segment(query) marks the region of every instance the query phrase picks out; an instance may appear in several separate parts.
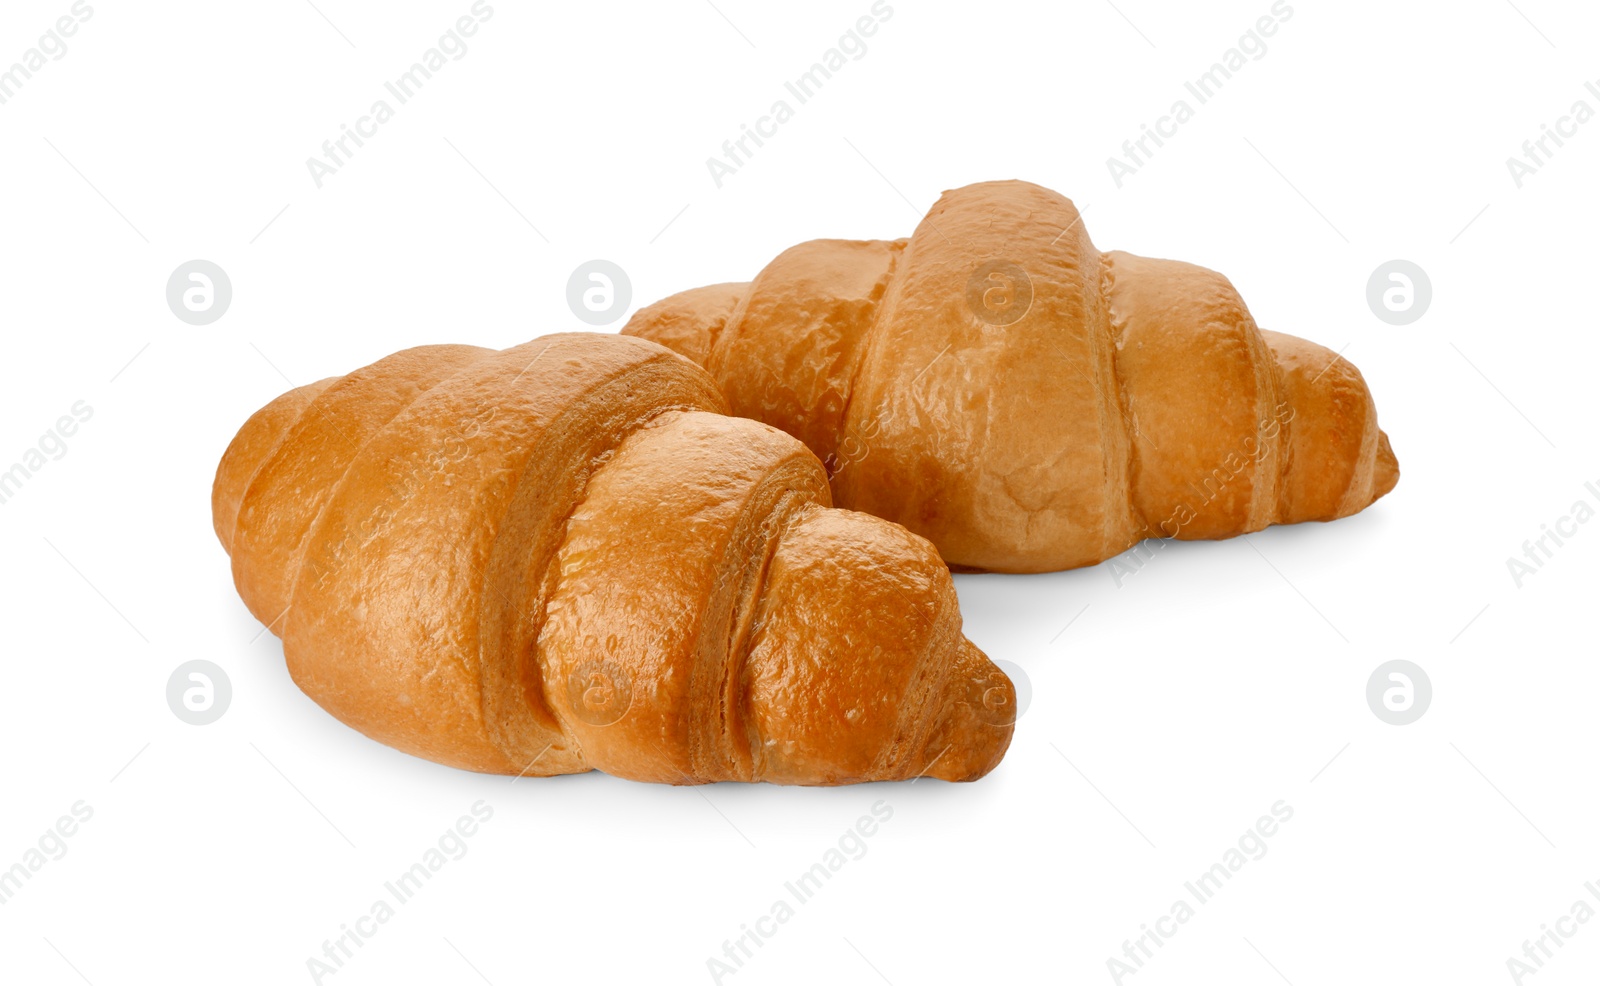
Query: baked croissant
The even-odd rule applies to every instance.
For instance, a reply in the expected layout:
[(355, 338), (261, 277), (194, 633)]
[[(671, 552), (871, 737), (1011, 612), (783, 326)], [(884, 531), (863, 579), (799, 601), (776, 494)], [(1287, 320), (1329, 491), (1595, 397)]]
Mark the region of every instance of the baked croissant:
[(1099, 563), (1150, 537), (1225, 538), (1281, 523), (1340, 518), (1358, 512), (1394, 487), (1399, 469), (1361, 373), (1330, 350), (1294, 337), (1260, 330), (1226, 277), (1196, 265), (1096, 250), (1070, 200), (1035, 184), (1006, 180), (946, 191), (907, 241), (816, 240), (782, 252), (750, 283), (712, 285), (675, 295), (637, 312), (623, 332), (659, 342), (707, 367), (735, 413), (774, 425), (804, 441), (828, 466), (835, 503), (902, 524), (932, 541), (953, 567), (1010, 572), (1058, 570)]
[(212, 492), (215, 530), (231, 557), (237, 590), (253, 614), (281, 635), (292, 679), (327, 711), (372, 738), (423, 758), (478, 771), (540, 776), (599, 769), (621, 777), (678, 784), (734, 780), (820, 785), (914, 777), (975, 780), (998, 764), (1011, 739), (1016, 700), (1010, 680), (962, 635), (953, 582), (930, 543), (877, 517), (831, 508), (825, 470), (802, 444), (768, 425), (732, 417), (702, 369), (651, 342), (612, 335), (576, 333), (546, 336), (505, 351), (434, 345), (400, 352), (352, 373), (288, 391), (249, 418), (224, 454)]

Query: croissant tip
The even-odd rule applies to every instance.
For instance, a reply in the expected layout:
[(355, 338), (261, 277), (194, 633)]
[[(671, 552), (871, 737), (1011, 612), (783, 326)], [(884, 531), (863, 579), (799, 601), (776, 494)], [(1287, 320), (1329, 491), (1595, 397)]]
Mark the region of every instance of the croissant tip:
[(1398, 482), (1400, 474), (1397, 458), (1393, 451), (1387, 434), (1380, 430), (1377, 456), (1375, 464), (1375, 477), (1373, 499), (1375, 501), (1393, 490)]
[(1016, 686), (1000, 667), (992, 663), (982, 651), (963, 636), (948, 689), (946, 703), (925, 750), (926, 761), (919, 775), (955, 782), (970, 782), (986, 776), (1002, 761), (1011, 743), (1019, 710)]

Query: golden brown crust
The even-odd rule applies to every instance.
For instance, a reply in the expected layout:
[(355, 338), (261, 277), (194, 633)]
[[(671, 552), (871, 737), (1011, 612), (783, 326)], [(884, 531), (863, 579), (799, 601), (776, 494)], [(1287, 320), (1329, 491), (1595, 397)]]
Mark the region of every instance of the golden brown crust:
[[(733, 405), (759, 409), (760, 414), (747, 414), (801, 439), (834, 472), (840, 464), (838, 453), (849, 398), (866, 342), (905, 242), (816, 240), (781, 253), (750, 285), (737, 285), (743, 295), (725, 322), (710, 333), (712, 358), (703, 361)], [(768, 340), (777, 333), (793, 340), (788, 348), (774, 348)]]
[[(640, 780), (692, 783), (729, 779), (829, 784), (908, 776), (937, 760), (925, 747), (933, 737), (956, 749), (929, 773), (967, 780), (993, 769), (1010, 739), (1009, 720), (972, 729), (969, 705), (987, 700), (950, 673), (999, 675), (998, 707), (1010, 709), (1010, 683), (961, 636), (952, 587), (930, 544), (877, 518), (849, 514), (848, 536), (831, 536), (827, 474), (802, 444), (772, 427), (729, 416), (708, 375), (687, 360), (644, 340), (581, 333), (549, 336), (503, 352), (446, 346), (407, 350), (339, 379), (291, 392), (252, 417), (225, 455), (214, 492), (215, 521), (247, 603), (282, 636), (291, 674), (303, 690), (336, 717), (383, 743), (436, 761), (479, 771), (543, 775), (598, 769)], [(864, 726), (835, 708), (768, 702), (750, 690), (756, 640), (788, 649), (812, 686), (844, 689), (871, 665), (882, 706)], [(821, 553), (831, 567), (826, 587), (771, 574), (777, 560)], [(803, 734), (811, 745), (797, 762), (771, 758), (760, 738), (786, 730)], [(791, 625), (766, 615), (774, 605), (804, 618)], [(875, 728), (892, 713), (892, 733)]]
[[(582, 505), (571, 516), (557, 562), (561, 575), (539, 643), (545, 688), (565, 728), (581, 745), (588, 763), (619, 776), (655, 781), (753, 779), (749, 744), (734, 699), (744, 643), (739, 632), (764, 561), (796, 512), (808, 504), (829, 504), (826, 477), (806, 448), (775, 429), (741, 419), (702, 412), (666, 412), (629, 436), (590, 482)], [(564, 686), (575, 678), (604, 692), (592, 697)], [(673, 682), (674, 688), (651, 688), (650, 682)], [(641, 668), (650, 670), (644, 680), (632, 680)]]
[(750, 285), (720, 285), (671, 297), (637, 313), (623, 332), (660, 342), (707, 366), (735, 412), (794, 433), (829, 463), (835, 502), (894, 520), (935, 542), (948, 565), (962, 570), (1041, 571), (1095, 564), (1147, 537), (1223, 538), (1281, 523), (1348, 516), (1393, 488), (1399, 471), (1359, 371), (1318, 345), (1260, 330), (1226, 277), (1191, 264), (1096, 251), (1072, 202), (1035, 184), (1006, 180), (946, 191), (908, 241), (814, 241), (780, 254)]
[(1246, 308), (1225, 277), (1193, 265), (1114, 252), (1107, 254), (1107, 293), (1117, 337), (1115, 369), (1134, 434), (1131, 487), (1135, 510), (1142, 522), (1134, 535), (1196, 539), (1219, 538), (1261, 529), (1274, 521), (1284, 454), (1279, 420), (1280, 389), (1272, 355)]
[(655, 327), (656, 341), (704, 366), (710, 358), (723, 328), (744, 296), (749, 285), (744, 283), (726, 283), (706, 286), (678, 293), (643, 309), (635, 315), (643, 315)]
[(226, 550), (232, 550), (237, 519), (249, 484), (261, 466), (277, 449), (288, 431), (317, 396), (338, 378), (328, 378), (286, 392), (253, 414), (240, 429), (220, 460), (213, 486), (212, 505), (214, 529)]
[[(972, 653), (997, 677), (1002, 693), (986, 710), (1009, 712), (1016, 705), (1009, 681), (962, 637), (954, 588), (930, 543), (903, 529), (857, 511), (815, 509), (804, 513), (775, 551), (745, 667), (747, 712), (755, 725), (758, 768), (770, 778), (792, 783), (842, 783), (873, 779), (904, 779), (926, 774), (952, 780), (971, 780), (988, 772), (1003, 756), (1012, 724), (1010, 715), (988, 724), (971, 710), (985, 698), (968, 687)], [(848, 745), (837, 742), (840, 732), (851, 737)]]
[[(369, 438), (422, 393), (490, 351), (468, 346), (429, 346), (406, 350), (331, 382), (300, 412), (297, 420), (285, 432), (275, 451), (256, 471), (237, 513), (232, 551), (236, 586), (247, 606), (260, 622), (271, 624), (287, 608), (305, 539), (331, 488), (318, 484), (318, 476), (334, 474), (349, 463)], [(265, 581), (261, 576), (278, 575), (277, 581)]]
[[(835, 476), (837, 502), (904, 524), (937, 544), (948, 560), (978, 569), (1036, 570), (1090, 563), (1130, 527), (1125, 470), (1106, 466), (1122, 460), (1126, 437), (1109, 378), (1110, 335), (1099, 290), (1100, 260), (1069, 202), (1034, 186), (998, 199), (977, 185), (969, 196), (946, 195), (919, 226), (906, 249), (902, 274), (876, 324), (851, 400), (845, 433), (870, 450)], [(1002, 297), (1000, 303), (1025, 308), (1014, 320), (986, 321), (974, 314), (968, 291), (975, 270), (995, 259), (1014, 264), (1010, 257), (1031, 257), (1053, 277), (1031, 276), (1031, 300)], [(999, 271), (986, 292), (1017, 289)]]

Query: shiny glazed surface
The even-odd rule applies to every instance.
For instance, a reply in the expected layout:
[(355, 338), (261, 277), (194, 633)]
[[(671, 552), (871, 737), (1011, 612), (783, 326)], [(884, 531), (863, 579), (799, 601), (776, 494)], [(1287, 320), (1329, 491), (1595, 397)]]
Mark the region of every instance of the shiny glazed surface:
[(501, 352), (462, 346), (423, 346), (279, 396), (245, 423), (218, 465), (212, 515), (243, 601), (279, 636), (295, 683), (330, 713), (374, 739), (423, 758), (478, 771), (542, 776), (598, 769), (626, 778), (679, 784), (731, 780), (820, 785), (910, 778), (977, 779), (998, 764), (1010, 741), (1016, 699), (1010, 681), (962, 636), (954, 588), (932, 544), (877, 517), (832, 508), (826, 472), (804, 445), (769, 425), (725, 415), (725, 402), (702, 369), (652, 342), (609, 334), (549, 335)]
[(786, 250), (748, 283), (712, 285), (671, 296), (638, 312), (623, 332), (656, 341), (707, 367), (735, 414), (763, 421), (801, 439), (828, 465), (835, 502), (902, 524), (932, 541), (952, 567), (1012, 572), (1050, 571), (1099, 563), (1150, 537), (1225, 538), (1279, 523), (1335, 519), (1359, 512), (1395, 486), (1399, 469), (1360, 371), (1328, 349), (1294, 337), (1260, 330), (1226, 277), (1192, 264), (1097, 251), (1071, 201), (1035, 184), (1004, 180), (947, 191), (908, 239), (889, 241), (816, 240)]

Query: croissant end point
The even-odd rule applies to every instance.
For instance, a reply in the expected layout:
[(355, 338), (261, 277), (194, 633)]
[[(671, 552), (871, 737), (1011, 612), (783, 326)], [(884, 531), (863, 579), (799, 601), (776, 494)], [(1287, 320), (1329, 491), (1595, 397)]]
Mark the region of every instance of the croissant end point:
[(1377, 456), (1375, 466), (1375, 474), (1373, 498), (1374, 501), (1390, 492), (1397, 485), (1400, 473), (1397, 459), (1393, 451), (1387, 434), (1380, 430)]
[(982, 778), (998, 765), (1011, 744), (1018, 712), (1016, 689), (1012, 681), (971, 642), (962, 637), (948, 688), (946, 705), (934, 727), (924, 753), (928, 760), (922, 769), (923, 775), (947, 781), (972, 781)]

